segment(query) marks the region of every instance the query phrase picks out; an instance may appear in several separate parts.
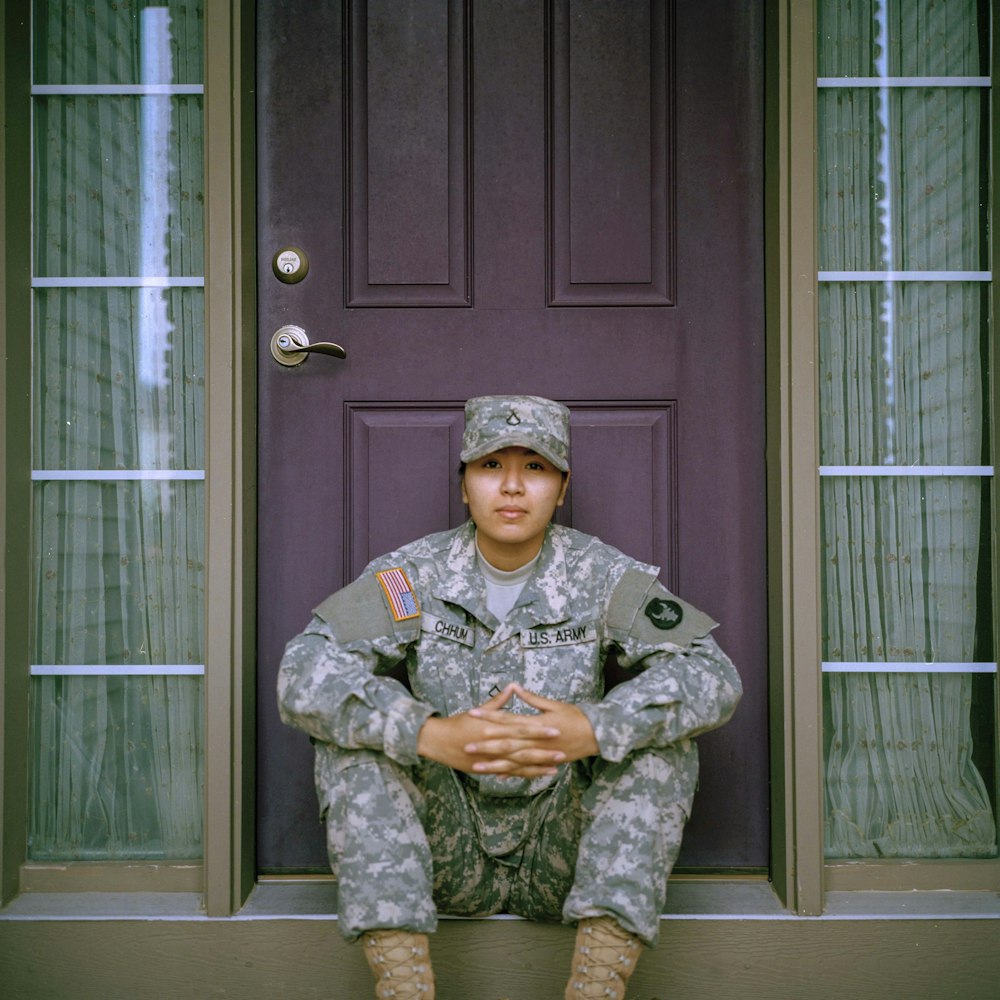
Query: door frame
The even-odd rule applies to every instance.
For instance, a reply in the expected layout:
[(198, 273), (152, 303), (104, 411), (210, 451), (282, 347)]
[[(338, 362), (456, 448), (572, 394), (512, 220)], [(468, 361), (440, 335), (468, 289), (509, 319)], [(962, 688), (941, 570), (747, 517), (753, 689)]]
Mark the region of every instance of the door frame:
[[(767, 563), (769, 570), (769, 650), (772, 873), (775, 887), (786, 906), (805, 914), (822, 911), (822, 855), (797, 858), (796, 841), (821, 845), (822, 810), (819, 737), (820, 691), (801, 665), (819, 661), (818, 528), (816, 401), (810, 380), (815, 360), (815, 277), (812, 237), (814, 170), (811, 153), (790, 140), (797, 129), (814, 129), (814, 56), (774, 65), (779, 50), (793, 41), (814, 53), (814, 17), (811, 6), (787, 1), (769, 8), (765, 23), (765, 234), (766, 438), (768, 454)], [(206, 666), (206, 804), (205, 905), (209, 915), (225, 915), (238, 909), (255, 885), (255, 606), (254, 539), (257, 531), (254, 384), (257, 353), (269, 347), (256, 342), (253, 79), (255, 48), (253, 0), (230, 0), (229, 12), (206, 9), (208, 50), (228, 55), (211, 61), (205, 93), (231, 93), (233, 102), (222, 110), (206, 101), (206, 160), (210, 261), (225, 245), (231, 254), (230, 282), (205, 275), (209, 392), (207, 593), (208, 621), (233, 622), (227, 633), (209, 630)], [(229, 178), (216, 174), (211, 165), (229, 164)], [(220, 207), (214, 196), (228, 194)]]

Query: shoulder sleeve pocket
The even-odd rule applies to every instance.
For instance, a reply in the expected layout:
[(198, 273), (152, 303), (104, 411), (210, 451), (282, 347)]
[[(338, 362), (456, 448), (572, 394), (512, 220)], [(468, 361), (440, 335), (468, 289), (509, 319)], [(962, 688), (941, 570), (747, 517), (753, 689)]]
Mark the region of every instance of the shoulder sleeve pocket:
[(349, 643), (387, 636), (410, 640), (419, 634), (419, 615), (401, 622), (395, 619), (384, 589), (373, 573), (366, 571), (360, 578), (326, 598), (313, 612), (329, 625), (340, 642)]
[(628, 569), (612, 592), (608, 610), (608, 632), (619, 640), (631, 638), (653, 646), (666, 644), (687, 648), (697, 639), (707, 635), (718, 623), (703, 612), (672, 594), (652, 574), (636, 569)]

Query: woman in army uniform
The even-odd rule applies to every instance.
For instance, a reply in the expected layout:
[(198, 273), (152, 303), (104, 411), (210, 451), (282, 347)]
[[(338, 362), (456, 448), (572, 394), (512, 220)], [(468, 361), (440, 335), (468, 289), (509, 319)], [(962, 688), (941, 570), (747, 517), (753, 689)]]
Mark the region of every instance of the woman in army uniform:
[[(565, 497), (569, 478), (569, 410), (554, 401), (528, 396), (487, 396), (467, 402), (461, 478), (470, 520), (457, 529), (430, 535), (376, 560), (354, 582), (316, 607), (311, 624), (286, 647), (278, 682), (281, 716), (316, 742), (316, 777), (331, 862), (339, 883), (339, 928), (348, 939), (360, 938), (376, 978), (376, 998), (434, 997), (427, 933), (436, 929), (437, 913), (480, 917), (501, 912), (578, 925), (565, 999), (622, 998), (642, 945), (655, 945), (666, 888), (695, 790), (698, 754), (691, 738), (728, 720), (742, 692), (737, 672), (710, 635), (714, 621), (662, 588), (656, 570), (585, 534), (550, 523)], [(605, 694), (604, 662), (611, 651), (630, 677)], [(404, 662), (410, 688), (386, 675)]]

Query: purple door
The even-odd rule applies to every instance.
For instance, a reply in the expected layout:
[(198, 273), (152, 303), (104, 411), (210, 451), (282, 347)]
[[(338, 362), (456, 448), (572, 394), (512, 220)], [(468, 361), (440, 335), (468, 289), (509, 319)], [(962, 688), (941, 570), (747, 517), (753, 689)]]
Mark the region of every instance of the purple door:
[[(259, 542), (259, 867), (264, 871), (324, 869), (327, 862), (311, 779), (311, 747), (278, 721), (273, 687), (282, 646), (326, 594), (350, 581), (375, 554), (465, 519), (456, 478), (464, 399), (472, 395), (523, 391), (561, 399), (573, 409), (573, 481), (562, 519), (662, 568), (665, 583), (723, 623), (716, 634), (739, 666), (748, 693), (733, 723), (702, 739), (703, 776), (680, 867), (763, 868), (768, 858), (765, 636), (761, 45), (760, 5), (744, 0), (344, 0), (258, 0), (260, 537)], [(269, 346), (273, 334), (288, 323), (345, 349), (346, 359), (314, 353), (296, 368), (276, 363)], [(309, 273), (297, 284), (277, 279), (271, 259), (288, 245), (305, 251)]]

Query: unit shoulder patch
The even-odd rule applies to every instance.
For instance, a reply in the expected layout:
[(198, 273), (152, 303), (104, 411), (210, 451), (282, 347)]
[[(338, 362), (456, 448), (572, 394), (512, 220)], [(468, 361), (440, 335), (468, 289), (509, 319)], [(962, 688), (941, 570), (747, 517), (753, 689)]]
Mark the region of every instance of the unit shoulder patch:
[(698, 609), (670, 592), (648, 573), (631, 568), (622, 577), (614, 591), (608, 609), (608, 624), (612, 634), (622, 637), (630, 636), (642, 642), (654, 645), (666, 644), (683, 648), (706, 635), (716, 626), (716, 622)]
[(684, 617), (684, 610), (678, 601), (656, 597), (650, 600), (645, 607), (644, 613), (656, 628), (663, 630), (671, 630), (680, 625)]
[(400, 566), (379, 571), (375, 574), (387, 600), (394, 621), (399, 622), (419, 617), (420, 611), (418, 600), (405, 571)]

